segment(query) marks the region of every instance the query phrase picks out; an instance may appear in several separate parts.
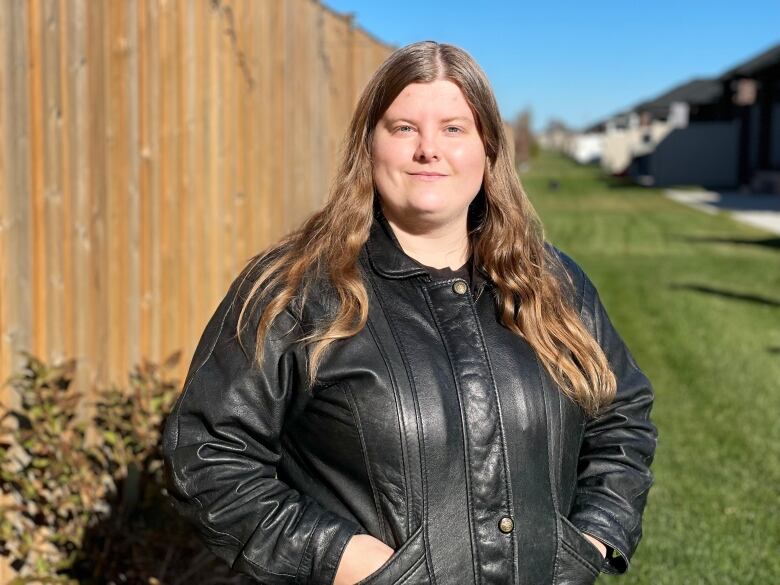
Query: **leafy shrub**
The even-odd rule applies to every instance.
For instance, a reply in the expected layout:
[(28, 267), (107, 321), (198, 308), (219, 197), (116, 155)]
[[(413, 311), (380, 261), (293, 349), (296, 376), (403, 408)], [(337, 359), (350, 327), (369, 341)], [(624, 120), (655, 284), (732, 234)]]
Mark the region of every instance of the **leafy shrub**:
[[(177, 395), (178, 384), (166, 376), (180, 357), (176, 353), (159, 366), (146, 361), (132, 370), (127, 390), (113, 386), (96, 391), (96, 400), (89, 405), (71, 384), (75, 367), (73, 360), (51, 366), (26, 353), (24, 369), (7, 381), (20, 396), (21, 408), (2, 411), (3, 430), (8, 438), (0, 444), (0, 487), (4, 504), (0, 506), (0, 554), (9, 558), (18, 575), (13, 583), (143, 583), (147, 584), (212, 583), (244, 583), (247, 579), (235, 575), (200, 543), (193, 530), (180, 519), (166, 500), (160, 442), (164, 421)], [(86, 420), (78, 414), (86, 407), (92, 413)]]

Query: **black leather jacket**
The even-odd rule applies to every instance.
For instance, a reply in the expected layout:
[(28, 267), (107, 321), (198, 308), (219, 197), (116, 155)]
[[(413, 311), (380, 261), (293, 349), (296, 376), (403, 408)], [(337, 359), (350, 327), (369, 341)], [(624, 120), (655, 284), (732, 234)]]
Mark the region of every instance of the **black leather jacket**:
[[(574, 261), (559, 252), (576, 284), (575, 300), (583, 318), (608, 357), (618, 382), (616, 401), (595, 419), (586, 419), (578, 406), (561, 394), (527, 343), (498, 323), (489, 279), (477, 268), (470, 288), (461, 281), (432, 279), (426, 269), (403, 252), (385, 218), (378, 213), (359, 261), (369, 294), (369, 324), (357, 335), (332, 345), (318, 372), (318, 383), (311, 392), (303, 391), (308, 353), (293, 341), (335, 306), (325, 287), (301, 308), (293, 305), (280, 315), (266, 341), (264, 365), (253, 368), (234, 335), (238, 311), (249, 286), (236, 280), (204, 330), (178, 401), (167, 422), (163, 446), (171, 496), (177, 509), (195, 524), (208, 546), (237, 570), (268, 584), (331, 584), (346, 543), (354, 533), (369, 533), (397, 550), (391, 559), (362, 583), (415, 585), (424, 584), (590, 584), (600, 572), (624, 572), (641, 536), (641, 517), (652, 478), (649, 468), (656, 444), (656, 430), (649, 419), (653, 389), (608, 319), (594, 286)], [(581, 532), (594, 535), (615, 550), (606, 561)], [(253, 352), (256, 317), (241, 337), (247, 352)]]

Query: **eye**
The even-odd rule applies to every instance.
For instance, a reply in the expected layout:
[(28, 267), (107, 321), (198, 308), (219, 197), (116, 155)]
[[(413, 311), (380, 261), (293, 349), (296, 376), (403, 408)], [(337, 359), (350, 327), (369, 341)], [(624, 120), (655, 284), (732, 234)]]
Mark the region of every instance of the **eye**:
[(447, 129), (448, 133), (457, 134), (455, 133), (460, 133), (462, 132), (462, 128), (455, 126), (448, 126)]
[(409, 125), (400, 125), (395, 128), (394, 127), (394, 132), (409, 133), (406, 131), (410, 131), (414, 129)]

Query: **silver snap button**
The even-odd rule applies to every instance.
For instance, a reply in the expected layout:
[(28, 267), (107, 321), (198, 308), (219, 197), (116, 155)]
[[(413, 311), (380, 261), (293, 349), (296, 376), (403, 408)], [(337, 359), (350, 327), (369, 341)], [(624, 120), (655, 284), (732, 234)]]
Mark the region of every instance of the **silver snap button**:
[(452, 286), (453, 291), (457, 294), (461, 295), (465, 294), (468, 290), (468, 286), (466, 282), (459, 279), (454, 282)]
[(499, 529), (502, 533), (507, 534), (512, 532), (514, 525), (513, 521), (511, 517), (506, 516), (501, 519), (499, 523)]

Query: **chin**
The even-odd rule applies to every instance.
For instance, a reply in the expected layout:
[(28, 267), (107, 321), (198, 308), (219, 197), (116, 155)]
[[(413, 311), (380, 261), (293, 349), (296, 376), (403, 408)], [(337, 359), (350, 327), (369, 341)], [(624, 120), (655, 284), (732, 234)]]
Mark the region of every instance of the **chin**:
[(417, 210), (426, 213), (446, 213), (449, 207), (452, 203), (451, 198), (436, 192), (432, 193), (416, 194), (407, 198), (407, 208)]
[(451, 219), (454, 213), (452, 210), (444, 208), (418, 207), (407, 207), (405, 214), (410, 224), (415, 224), (419, 227), (427, 226), (434, 227), (448, 223)]
[(406, 207), (405, 211), (407, 215), (414, 216), (418, 216), (422, 218), (434, 219), (446, 217), (452, 212), (444, 206), (437, 204), (423, 203), (425, 204), (411, 204)]

